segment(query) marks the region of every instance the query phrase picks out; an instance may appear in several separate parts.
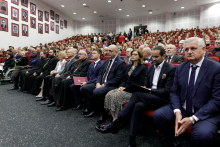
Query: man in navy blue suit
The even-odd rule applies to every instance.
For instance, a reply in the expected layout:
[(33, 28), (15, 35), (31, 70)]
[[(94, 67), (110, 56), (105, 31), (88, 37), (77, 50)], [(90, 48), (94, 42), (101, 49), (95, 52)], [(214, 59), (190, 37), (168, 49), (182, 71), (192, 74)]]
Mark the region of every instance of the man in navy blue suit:
[(15, 49), (13, 50), (14, 54), (14, 58), (17, 60), (21, 57), (19, 53), (18, 54), (18, 49)]
[(93, 97), (95, 101), (95, 108), (97, 113), (101, 113), (101, 117), (98, 119), (97, 123), (99, 124), (105, 121), (107, 117), (108, 112), (104, 110), (104, 100), (105, 96), (109, 91), (114, 89), (118, 87), (121, 82), (123, 78), (126, 66), (125, 62), (123, 60), (122, 61), (118, 55), (118, 49), (116, 45), (110, 45), (106, 50), (109, 57), (110, 58), (104, 61), (100, 74), (97, 79), (96, 85), (96, 89), (94, 90), (93, 91)]
[[(180, 144), (176, 138), (181, 134), (188, 128), (192, 125), (192, 132), (190, 140), (190, 146), (194, 147), (197, 146), (210, 146), (215, 135), (218, 129), (220, 122), (220, 64), (214, 61), (204, 58), (205, 51), (205, 44), (203, 39), (195, 37), (193, 37), (186, 40), (184, 44), (185, 52), (185, 56), (188, 61), (177, 66), (173, 85), (171, 89), (170, 96), (171, 103), (155, 111), (153, 118), (155, 123), (159, 129), (165, 137), (166, 141), (169, 146), (179, 146)], [(174, 133), (174, 129), (171, 125), (175, 123), (175, 135)]]
[(95, 61), (91, 64), (90, 65), (86, 76), (88, 80), (87, 82), (82, 82), (82, 83), (81, 87), (73, 84), (70, 87), (71, 90), (74, 96), (76, 107), (72, 108), (75, 110), (78, 110), (82, 108), (83, 104), (82, 97), (84, 98), (85, 103), (87, 107), (87, 108), (83, 113), (83, 115), (87, 115), (91, 113), (94, 109), (94, 105), (92, 99), (92, 93), (95, 88), (96, 85), (95, 84), (98, 76), (101, 70), (103, 63), (100, 59), (101, 55), (101, 50), (99, 49), (94, 49), (92, 53), (92, 59)]
[(138, 131), (139, 121), (139, 117), (141, 113), (147, 110), (154, 110), (166, 105), (169, 103), (169, 93), (173, 83), (175, 71), (175, 67), (165, 61), (166, 54), (164, 49), (160, 46), (156, 46), (156, 47), (152, 49), (152, 57), (154, 65), (151, 65), (147, 70), (147, 74), (145, 84), (141, 86), (144, 86), (147, 90), (148, 88), (149, 92), (138, 92), (138, 91), (133, 93), (126, 107), (119, 112), (119, 116), (116, 120), (112, 122), (111, 127), (113, 133), (117, 133), (121, 124), (125, 122), (126, 119), (130, 118), (130, 135), (129, 144), (131, 147), (136, 146), (136, 142), (135, 139)]

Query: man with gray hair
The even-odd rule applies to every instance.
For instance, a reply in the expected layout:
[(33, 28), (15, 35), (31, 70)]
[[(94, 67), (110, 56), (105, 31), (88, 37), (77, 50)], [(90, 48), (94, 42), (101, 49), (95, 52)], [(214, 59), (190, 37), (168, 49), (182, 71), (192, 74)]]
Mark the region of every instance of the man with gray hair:
[[(158, 109), (154, 112), (153, 119), (158, 128), (163, 134), (167, 142), (168, 146), (180, 146), (179, 142), (177, 141), (177, 137), (184, 132), (192, 125), (192, 132), (190, 140), (190, 147), (204, 147), (211, 146), (216, 133), (217, 133), (220, 122), (220, 64), (214, 61), (208, 59), (203, 56), (206, 50), (206, 48), (203, 38), (193, 37), (186, 40), (184, 44), (185, 52), (185, 56), (188, 61), (181, 64), (176, 67), (176, 71), (173, 85), (170, 92), (170, 104)], [(175, 129), (169, 124), (175, 123)]]
[(165, 61), (169, 63), (176, 62), (183, 62), (184, 60), (184, 56), (177, 54), (176, 53), (176, 46), (171, 44), (167, 45), (166, 51), (166, 55), (167, 55), (165, 59)]
[(179, 49), (175, 50), (177, 51), (175, 52), (184, 53), (184, 49), (183, 44), (184, 44), (184, 40), (181, 40), (179, 43)]
[(143, 46), (142, 44), (139, 48), (141, 51), (145, 48), (144, 44)]
[(125, 56), (124, 61), (129, 63), (130, 64), (131, 64), (131, 60), (130, 62), (131, 56), (131, 52), (134, 50), (131, 48), (127, 48), (126, 51), (126, 58)]
[(142, 50), (143, 54), (143, 59), (145, 63), (151, 63), (152, 65), (153, 59), (152, 61), (151, 50), (149, 47), (147, 47)]

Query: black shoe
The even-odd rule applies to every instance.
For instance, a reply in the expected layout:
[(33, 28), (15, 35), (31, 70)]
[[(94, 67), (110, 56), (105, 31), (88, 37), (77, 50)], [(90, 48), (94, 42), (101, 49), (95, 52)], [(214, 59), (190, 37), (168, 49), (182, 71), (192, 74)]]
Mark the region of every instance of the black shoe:
[(111, 126), (111, 124), (107, 124), (109, 125), (99, 125), (95, 127), (96, 130), (102, 133), (108, 133), (112, 131)]
[(108, 117), (108, 113), (102, 113), (100, 117), (97, 121), (97, 125), (98, 124), (104, 123), (109, 116)]
[(55, 106), (56, 103), (54, 102), (51, 103), (46, 106), (50, 107)]
[(82, 105), (83, 104), (78, 104), (77, 106), (72, 109), (74, 110), (78, 110), (82, 108), (83, 108)]
[(36, 101), (45, 101), (47, 99), (45, 97), (41, 97), (43, 98), (36, 99)]
[(14, 87), (11, 88), (7, 90), (15, 90), (20, 88), (18, 87), (12, 86)]
[(67, 110), (67, 108), (59, 107), (55, 110), (58, 111)]
[(82, 114), (82, 115), (86, 115), (91, 112), (92, 111), (90, 111), (87, 109), (85, 109)]
[(39, 104), (43, 105), (47, 105), (53, 103), (53, 101), (47, 99), (45, 102), (42, 102)]
[(96, 116), (96, 112), (94, 111), (92, 111), (92, 112), (86, 115), (84, 115), (85, 118), (90, 117)]

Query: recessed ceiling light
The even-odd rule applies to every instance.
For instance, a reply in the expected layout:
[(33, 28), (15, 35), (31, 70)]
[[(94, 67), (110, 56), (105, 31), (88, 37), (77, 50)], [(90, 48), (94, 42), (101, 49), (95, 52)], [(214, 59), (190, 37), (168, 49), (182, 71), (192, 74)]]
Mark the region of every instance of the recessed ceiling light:
[(130, 16), (128, 15), (127, 15), (128, 17)]
[(97, 13), (95, 10), (94, 13)]
[(108, 0), (109, 4), (111, 1), (112, 0)]
[(119, 9), (120, 12), (122, 9)]
[(66, 7), (63, 5), (61, 5), (61, 7)]
[(179, 0), (175, 0), (173, 1), (177, 1)]
[(72, 14), (77, 14), (75, 12)]
[(87, 4), (83, 3), (84, 6)]
[(152, 10), (148, 10), (149, 14), (152, 14)]
[(84, 18), (83, 18), (81, 19), (86, 19)]
[(142, 5), (142, 7), (145, 7), (145, 5)]
[(181, 7), (181, 9), (184, 9), (184, 7)]

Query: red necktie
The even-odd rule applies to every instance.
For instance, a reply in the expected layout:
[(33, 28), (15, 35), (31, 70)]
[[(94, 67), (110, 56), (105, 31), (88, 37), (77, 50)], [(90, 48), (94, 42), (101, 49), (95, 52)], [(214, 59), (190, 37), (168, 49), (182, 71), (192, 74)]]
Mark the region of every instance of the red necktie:
[(170, 63), (171, 57), (169, 55), (168, 59), (168, 63)]

